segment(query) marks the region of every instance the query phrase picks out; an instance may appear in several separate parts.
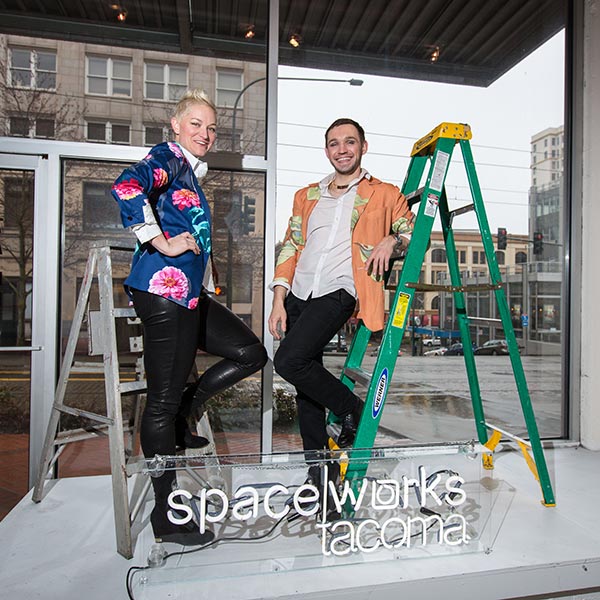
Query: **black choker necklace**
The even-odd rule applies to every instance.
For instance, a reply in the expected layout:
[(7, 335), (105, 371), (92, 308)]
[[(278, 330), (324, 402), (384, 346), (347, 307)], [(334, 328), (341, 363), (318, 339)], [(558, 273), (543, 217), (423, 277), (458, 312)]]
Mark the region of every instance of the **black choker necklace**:
[(340, 190), (347, 189), (349, 186), (349, 184), (344, 185), (340, 185), (334, 184), (333, 180), (332, 183), (336, 189)]

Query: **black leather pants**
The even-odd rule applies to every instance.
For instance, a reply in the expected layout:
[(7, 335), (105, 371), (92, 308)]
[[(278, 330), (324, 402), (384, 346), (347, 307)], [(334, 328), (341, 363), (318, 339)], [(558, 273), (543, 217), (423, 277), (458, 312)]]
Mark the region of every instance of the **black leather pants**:
[(180, 411), (182, 393), (195, 358), (197, 348), (223, 358), (204, 372), (199, 379), (199, 389), (205, 399), (229, 387), (262, 368), (267, 360), (266, 351), (254, 333), (235, 314), (205, 293), (201, 294), (197, 309), (190, 310), (157, 295), (133, 289), (134, 307), (144, 326), (144, 361), (148, 386), (147, 400), (141, 423), (141, 444), (145, 457), (175, 454), (175, 419)]

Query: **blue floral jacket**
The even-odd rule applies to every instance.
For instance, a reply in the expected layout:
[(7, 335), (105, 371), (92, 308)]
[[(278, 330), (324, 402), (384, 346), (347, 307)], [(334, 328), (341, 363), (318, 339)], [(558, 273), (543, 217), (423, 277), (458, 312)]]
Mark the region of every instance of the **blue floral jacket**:
[(168, 239), (188, 230), (193, 236), (201, 251), (199, 256), (190, 251), (175, 257), (168, 257), (156, 250), (150, 243), (138, 244), (133, 258), (131, 271), (124, 284), (129, 293), (131, 288), (160, 295), (190, 309), (194, 309), (197, 304), (211, 250), (211, 220), (209, 206), (191, 166), (178, 145), (171, 142), (156, 145), (143, 160), (125, 170), (114, 183), (112, 193), (120, 207), (123, 226), (128, 227), (145, 222), (143, 206), (150, 206), (158, 224)]

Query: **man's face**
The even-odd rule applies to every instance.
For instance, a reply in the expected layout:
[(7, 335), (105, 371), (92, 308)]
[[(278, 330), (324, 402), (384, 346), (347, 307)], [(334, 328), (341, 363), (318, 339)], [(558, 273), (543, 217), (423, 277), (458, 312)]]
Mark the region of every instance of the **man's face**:
[(330, 162), (337, 173), (344, 175), (352, 174), (360, 168), (362, 155), (366, 153), (368, 146), (366, 141), (362, 144), (357, 130), (353, 125), (345, 124), (332, 128), (328, 135), (325, 152)]
[(177, 141), (187, 150), (197, 157), (201, 158), (205, 156), (212, 146), (216, 138), (216, 116), (214, 110), (207, 105), (199, 103), (195, 103), (178, 119), (174, 117), (171, 121), (172, 127), (176, 135)]

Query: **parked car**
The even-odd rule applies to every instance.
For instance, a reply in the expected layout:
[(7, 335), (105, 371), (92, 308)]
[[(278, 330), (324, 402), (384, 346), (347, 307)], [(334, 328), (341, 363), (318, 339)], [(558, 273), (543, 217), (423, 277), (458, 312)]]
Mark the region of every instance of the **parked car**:
[[(369, 356), (376, 356), (378, 355), (380, 346), (378, 345), (372, 349), (369, 354), (371, 355)], [(398, 356), (402, 356), (404, 352), (402, 351), (404, 350), (399, 349), (398, 352)]]
[(509, 353), (507, 344), (506, 340), (489, 340), (482, 345), (476, 348), (474, 352), (477, 355), (506, 355)]
[(345, 335), (344, 333), (337, 333), (326, 345), (324, 349), (325, 352), (347, 352), (348, 350)]
[(447, 356), (463, 355), (464, 354), (463, 345), (462, 343), (455, 343), (450, 346), (447, 350), (444, 355)]
[(441, 346), (441, 342), (440, 338), (436, 338), (432, 337), (433, 338), (423, 338), (422, 344), (425, 346), (431, 347), (436, 346)]
[(427, 351), (423, 353), (423, 356), (439, 356), (443, 355), (447, 352), (448, 348), (441, 346), (428, 351)]

